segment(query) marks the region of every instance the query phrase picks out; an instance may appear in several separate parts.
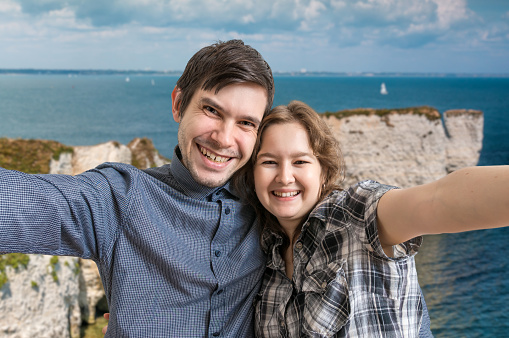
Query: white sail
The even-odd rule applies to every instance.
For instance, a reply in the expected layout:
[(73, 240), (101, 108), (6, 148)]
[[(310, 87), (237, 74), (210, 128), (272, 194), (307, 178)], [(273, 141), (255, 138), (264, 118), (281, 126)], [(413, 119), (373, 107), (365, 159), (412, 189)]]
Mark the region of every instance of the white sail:
[(380, 93), (383, 95), (387, 95), (388, 93), (388, 91), (387, 91), (385, 83), (382, 83), (381, 86)]

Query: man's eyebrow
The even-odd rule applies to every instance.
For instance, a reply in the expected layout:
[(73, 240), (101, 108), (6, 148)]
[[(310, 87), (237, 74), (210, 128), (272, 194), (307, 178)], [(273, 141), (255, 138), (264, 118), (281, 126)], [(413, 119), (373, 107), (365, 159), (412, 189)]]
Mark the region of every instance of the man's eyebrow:
[(213, 107), (218, 110), (222, 111), (224, 110), (221, 105), (212, 99), (208, 97), (202, 97), (200, 100), (201, 105), (209, 105)]
[(251, 122), (256, 126), (258, 127), (259, 126), (261, 122), (260, 119), (257, 118), (253, 116), (249, 115), (244, 115), (246, 116), (241, 116), (241, 119), (246, 120)]
[[(208, 105), (219, 111), (223, 112), (227, 112), (220, 104), (211, 98), (207, 97), (202, 97), (200, 100), (201, 105)], [(239, 117), (241, 118), (239, 119), (252, 122), (254, 125), (258, 126), (261, 122), (261, 120), (254, 116), (250, 115), (244, 115)]]

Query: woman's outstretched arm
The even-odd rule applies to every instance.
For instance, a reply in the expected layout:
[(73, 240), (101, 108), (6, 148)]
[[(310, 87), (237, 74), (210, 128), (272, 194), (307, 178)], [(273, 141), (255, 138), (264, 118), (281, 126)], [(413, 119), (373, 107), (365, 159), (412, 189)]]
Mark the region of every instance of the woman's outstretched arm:
[(464, 232), (465, 231), (509, 226), (509, 166), (494, 166), (490, 167), (471, 167), (458, 170), (436, 181), (427, 184), (406, 189), (392, 190), (386, 193), (379, 201), (377, 215), (379, 235), (382, 246), (386, 247), (400, 243), (420, 235), (431, 234)]

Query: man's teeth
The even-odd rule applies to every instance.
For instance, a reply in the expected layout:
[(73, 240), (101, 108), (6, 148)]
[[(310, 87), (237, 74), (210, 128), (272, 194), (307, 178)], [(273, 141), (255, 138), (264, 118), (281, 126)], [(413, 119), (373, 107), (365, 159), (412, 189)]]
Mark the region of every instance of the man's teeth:
[(296, 195), (300, 192), (299, 191), (287, 192), (278, 192), (274, 191), (273, 194), (279, 197), (291, 197)]
[(200, 149), (201, 153), (211, 160), (215, 162), (222, 163), (226, 162), (231, 158), (227, 157), (224, 157), (218, 156), (212, 153), (208, 150), (202, 147), (200, 147)]

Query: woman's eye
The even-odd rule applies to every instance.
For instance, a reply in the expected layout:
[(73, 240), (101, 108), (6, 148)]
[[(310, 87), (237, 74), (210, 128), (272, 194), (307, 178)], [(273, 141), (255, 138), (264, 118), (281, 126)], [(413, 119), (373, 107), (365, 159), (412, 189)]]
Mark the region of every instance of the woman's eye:
[(300, 164), (305, 164), (309, 162), (301, 160), (300, 160), (298, 161), (294, 161), (296, 162), (294, 163), (299, 165)]

